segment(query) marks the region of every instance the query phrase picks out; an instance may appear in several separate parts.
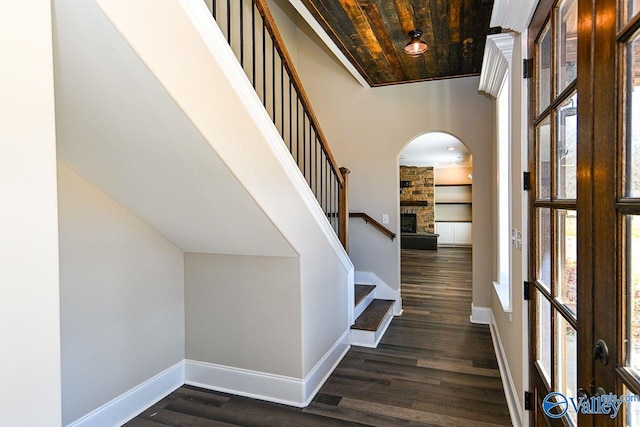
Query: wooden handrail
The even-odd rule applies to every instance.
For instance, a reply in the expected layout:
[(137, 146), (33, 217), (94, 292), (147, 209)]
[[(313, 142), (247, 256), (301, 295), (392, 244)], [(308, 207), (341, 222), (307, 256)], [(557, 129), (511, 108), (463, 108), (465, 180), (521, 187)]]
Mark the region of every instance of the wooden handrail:
[(265, 0), (253, 0), (266, 28), (274, 42), (274, 46), (280, 55), (283, 65), (289, 74), (291, 81), (299, 96), (302, 106), (306, 110), (313, 128), (320, 142), (322, 148), (341, 187), (344, 187), (344, 181), (338, 165), (328, 144), (325, 136), (318, 123), (318, 120), (313, 110), (298, 74), (293, 65), (293, 62), (287, 50), (273, 18), (273, 17)]
[(349, 217), (356, 217), (363, 218), (364, 221), (371, 224), (372, 226), (391, 238), (391, 240), (395, 240), (396, 234), (374, 219), (365, 213), (357, 212), (349, 213)]
[[(212, 0), (212, 15), (226, 34), (226, 38), (250, 81), (281, 136), (284, 143), (315, 196), (320, 206), (342, 244), (348, 251), (348, 170), (338, 166), (299, 77), (273, 18), (266, 0), (232, 0), (220, 1)], [(285, 73), (287, 78), (288, 88), (288, 116), (285, 107)], [(246, 20), (243, 12), (246, 6), (251, 6), (250, 15)], [(245, 22), (250, 21), (250, 35), (245, 30)], [(250, 54), (251, 66), (246, 64), (245, 58), (249, 59)], [(261, 42), (261, 52), (258, 51), (257, 41)], [(256, 64), (259, 60), (262, 70), (258, 70)], [(279, 73), (276, 73), (276, 58), (278, 63)], [(270, 60), (270, 70), (267, 70), (267, 60)], [(281, 112), (278, 117), (277, 102)], [(291, 103), (293, 99), (295, 104), (293, 111)], [(245, 48), (251, 49), (246, 56)], [(288, 129), (284, 128), (286, 117)], [(280, 97), (276, 97), (278, 88)], [(235, 7), (239, 1), (240, 8)], [(269, 38), (271, 43), (265, 43)], [(271, 92), (270, 98), (267, 89)], [(277, 80), (279, 74), (279, 86)]]

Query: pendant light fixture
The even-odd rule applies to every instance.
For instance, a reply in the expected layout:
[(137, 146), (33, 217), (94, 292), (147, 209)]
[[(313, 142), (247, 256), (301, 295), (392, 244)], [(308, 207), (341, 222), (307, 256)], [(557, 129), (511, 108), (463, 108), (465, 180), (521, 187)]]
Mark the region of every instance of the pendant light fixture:
[(408, 34), (412, 39), (405, 45), (404, 50), (405, 53), (411, 56), (417, 57), (423, 54), (428, 50), (428, 46), (421, 38), (423, 31), (415, 29), (409, 32)]

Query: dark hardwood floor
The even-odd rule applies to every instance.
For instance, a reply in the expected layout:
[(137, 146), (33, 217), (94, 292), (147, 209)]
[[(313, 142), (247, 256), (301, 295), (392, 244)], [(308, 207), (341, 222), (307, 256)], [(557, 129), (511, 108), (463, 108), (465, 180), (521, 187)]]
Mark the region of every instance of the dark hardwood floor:
[(301, 409), (186, 386), (182, 387), (128, 423), (129, 427), (194, 426), (331, 426), (354, 425), (379, 426), (482, 426), (511, 425), (488, 326), (469, 324), (471, 298), (471, 250), (463, 248), (441, 248), (437, 251), (402, 250), (402, 289), (404, 313), (393, 320), (377, 349), (353, 347), (307, 408)]

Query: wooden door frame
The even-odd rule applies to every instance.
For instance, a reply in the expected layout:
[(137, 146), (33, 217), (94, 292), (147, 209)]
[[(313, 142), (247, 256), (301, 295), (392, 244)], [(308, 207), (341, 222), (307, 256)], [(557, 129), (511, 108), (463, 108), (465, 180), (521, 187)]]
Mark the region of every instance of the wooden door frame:
[[(617, 197), (617, 157), (618, 149), (617, 120), (618, 102), (617, 43), (616, 39), (617, 11), (617, 0), (579, 0), (579, 20), (586, 20), (579, 26), (578, 89), (588, 99), (580, 99), (578, 105), (578, 117), (593, 118), (579, 121), (578, 136), (578, 173), (579, 209), (589, 214), (579, 220), (578, 260), (591, 266), (578, 272), (580, 306), (589, 311), (590, 317), (582, 320), (593, 325), (592, 330), (584, 335), (584, 343), (579, 346), (579, 356), (584, 367), (578, 383), (588, 391), (592, 380), (596, 387), (603, 387), (606, 392), (621, 393), (621, 384), (617, 383), (616, 367), (620, 345), (620, 321), (617, 308), (621, 300), (617, 277), (617, 243), (619, 238), (615, 208)], [(609, 347), (609, 361), (605, 367), (593, 360), (592, 349), (598, 339), (603, 339)], [(608, 421), (601, 417), (581, 417), (585, 419), (595, 419), (594, 425), (605, 425)]]
[[(615, 205), (617, 194), (616, 177), (617, 147), (616, 128), (609, 125), (616, 122), (617, 103), (616, 38), (616, 0), (578, 0), (578, 73), (577, 81), (578, 103), (578, 162), (577, 177), (578, 245), (577, 249), (578, 269), (578, 373), (577, 386), (592, 394), (594, 386), (601, 386), (608, 392), (620, 393), (620, 384), (616, 383), (615, 367), (620, 336), (619, 320), (616, 309), (621, 300), (616, 284), (617, 262), (617, 221), (611, 207)], [(532, 49), (540, 31), (546, 24), (554, 6), (555, 0), (541, 0), (530, 25), (528, 47)], [(599, 338), (607, 343), (612, 356), (606, 368), (596, 370), (592, 349)], [(536, 239), (530, 239), (529, 276), (535, 278)], [(578, 414), (579, 426), (601, 425), (608, 420)], [(536, 118), (534, 81), (529, 82), (530, 124)], [(529, 195), (529, 230), (536, 226), (531, 220), (535, 214), (534, 201), (535, 193)], [(530, 171), (537, 171), (535, 145), (529, 143)], [(530, 362), (535, 362), (535, 343), (530, 342)], [(529, 141), (535, 141), (535, 128), (529, 124)], [(530, 328), (536, 327), (534, 310), (530, 310)], [(531, 182), (538, 182), (532, 173)]]
[[(530, 172), (529, 181), (531, 189), (528, 194), (528, 233), (529, 239), (528, 274), (529, 280), (533, 280), (536, 276), (536, 261), (538, 257), (538, 236), (534, 231), (537, 225), (533, 218), (537, 218), (537, 209), (535, 205), (536, 195), (535, 189), (538, 181), (537, 159), (536, 128), (534, 124), (538, 111), (536, 105), (537, 93), (535, 84), (537, 77), (529, 77), (528, 82), (528, 115), (527, 119), (528, 135), (528, 168)], [(530, 287), (528, 297), (528, 324), (529, 328), (527, 340), (529, 341), (528, 387), (533, 394), (530, 401), (529, 426), (535, 426), (537, 421), (545, 420), (556, 425), (562, 425), (562, 420), (549, 420), (540, 410), (544, 396), (538, 396), (536, 391), (547, 387), (538, 378), (535, 365), (537, 358), (537, 346), (534, 338), (538, 335), (536, 314), (537, 301), (533, 301), (536, 297), (535, 286)], [(533, 60), (536, 53), (536, 41), (541, 31), (548, 23), (551, 18), (552, 10), (556, 0), (540, 0), (537, 6), (528, 28), (527, 39), (527, 49), (529, 60)], [(552, 314), (551, 321), (555, 322)], [(551, 221), (555, 221), (552, 215)], [(552, 359), (552, 370), (554, 362)], [(538, 72), (534, 69), (534, 74)]]

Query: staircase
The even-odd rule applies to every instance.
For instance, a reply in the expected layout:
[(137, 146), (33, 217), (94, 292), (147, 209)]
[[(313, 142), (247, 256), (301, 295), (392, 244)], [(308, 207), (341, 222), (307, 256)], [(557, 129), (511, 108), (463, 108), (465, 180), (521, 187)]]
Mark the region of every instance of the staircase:
[[(319, 205), (346, 251), (348, 251), (348, 220), (349, 216), (347, 198), (349, 170), (338, 166), (320, 126), (271, 13), (265, 0), (214, 0), (210, 11), (281, 137), (283, 142), (316, 198)], [(351, 327), (351, 344), (368, 347), (376, 347), (393, 317), (394, 300), (376, 299), (376, 285), (356, 285), (355, 293), (354, 323)], [(378, 228), (393, 239), (396, 235), (365, 214), (355, 214)]]
[(394, 300), (380, 299), (375, 299), (375, 292), (376, 286), (365, 284), (355, 284), (355, 306), (354, 315), (356, 319), (354, 324), (351, 327), (351, 344), (365, 347), (376, 348), (391, 321), (393, 317), (393, 310)]

